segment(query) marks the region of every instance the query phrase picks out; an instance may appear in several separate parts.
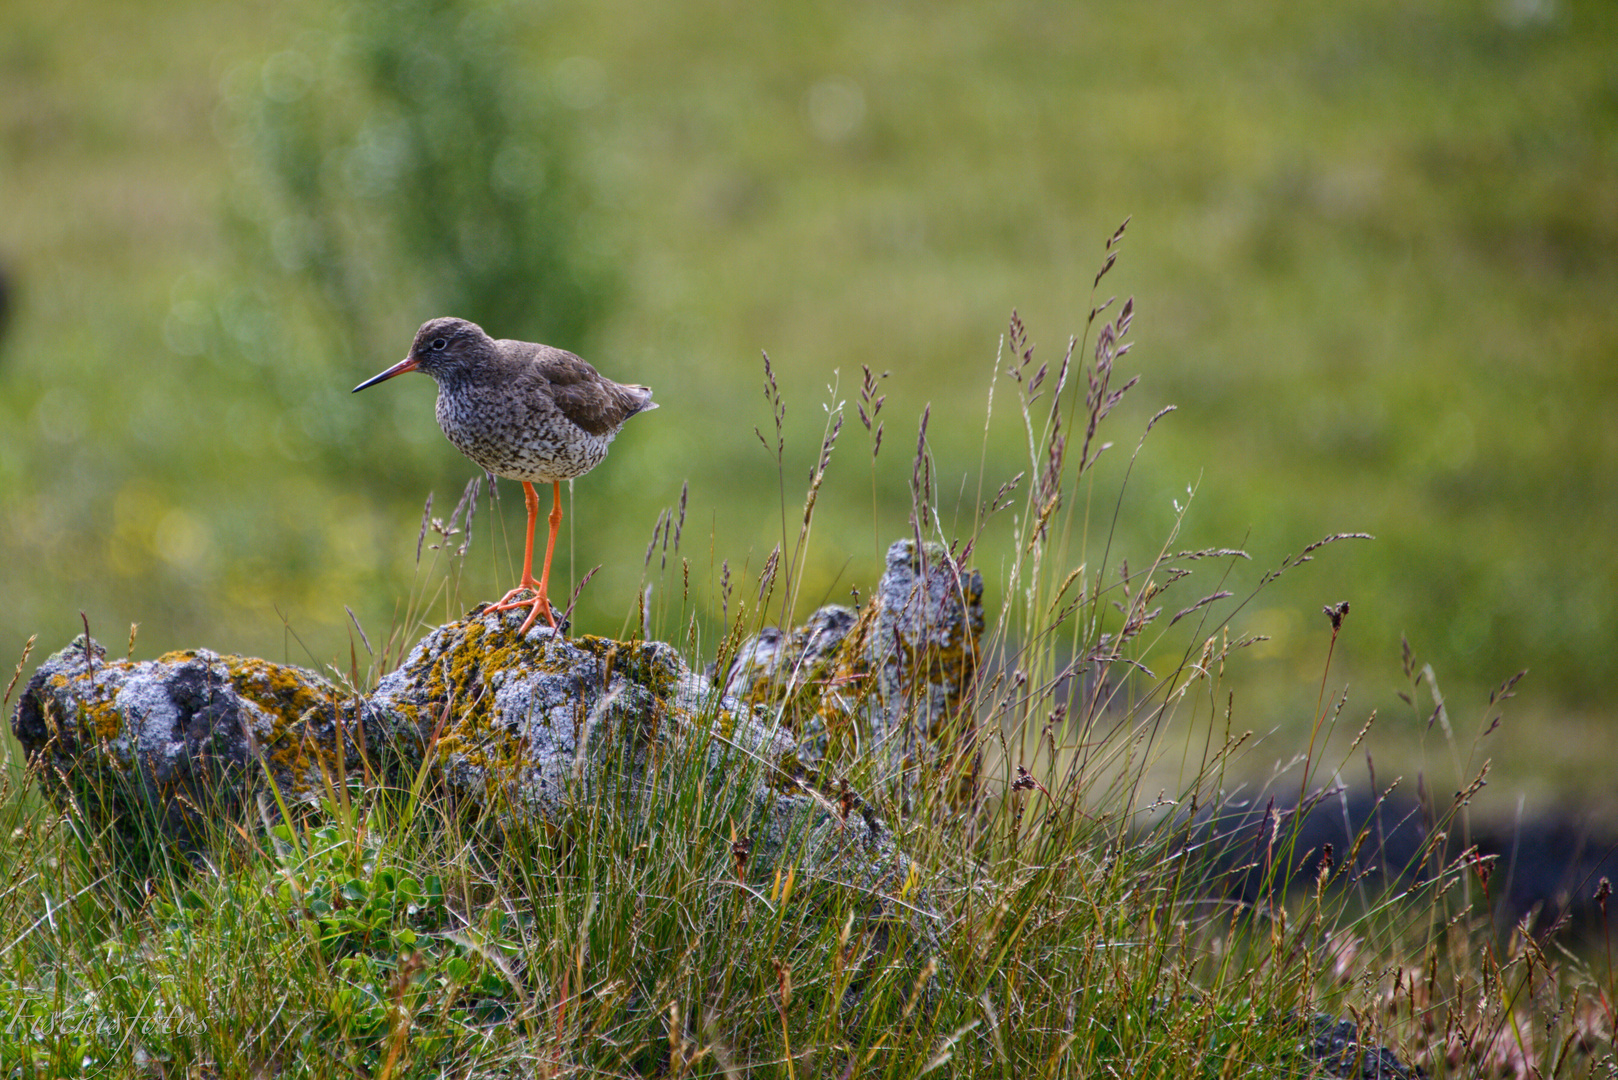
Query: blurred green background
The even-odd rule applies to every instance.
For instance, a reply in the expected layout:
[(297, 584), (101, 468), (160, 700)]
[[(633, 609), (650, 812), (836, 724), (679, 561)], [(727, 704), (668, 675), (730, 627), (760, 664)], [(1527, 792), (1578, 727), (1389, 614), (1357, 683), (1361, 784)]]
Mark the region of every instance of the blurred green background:
[[(138, 657), (190, 645), (348, 667), (351, 609), (378, 646), (410, 594), (443, 576), (414, 567), (423, 499), (444, 519), (475, 470), (436, 431), (429, 379), (402, 379), (354, 397), (349, 388), (402, 357), (419, 322), (446, 313), (580, 351), (611, 377), (652, 385), (663, 409), (631, 422), (603, 467), (577, 483), (557, 567), (564, 583), (600, 562), (575, 619), (579, 630), (614, 634), (631, 625), (644, 579), (666, 635), (681, 635), (680, 572), (642, 568), (658, 515), (691, 489), (681, 541), (697, 609), (712, 620), (720, 563), (754, 574), (782, 531), (777, 463), (753, 431), (771, 426), (758, 353), (769, 351), (787, 405), (786, 516), (795, 521), (830, 399), (855, 398), (862, 364), (888, 372), (885, 445), (873, 486), (868, 439), (851, 415), (820, 504), (802, 607), (872, 587), (886, 540), (905, 534), (914, 428), (926, 403), (947, 520), (988, 486), (1028, 466), (1025, 439), (1006, 404), (985, 433), (985, 395), (1009, 312), (1017, 308), (1049, 362), (1083, 326), (1105, 238), (1132, 214), (1121, 262), (1102, 290), (1137, 296), (1136, 346), (1119, 368), (1144, 378), (1111, 422), (1114, 472), (1160, 405), (1180, 407), (1151, 433), (1124, 501), (1120, 549), (1138, 566), (1156, 552), (1189, 485), (1197, 489), (1176, 547), (1244, 546), (1256, 557), (1227, 584), (1243, 593), (1284, 556), (1335, 530), (1365, 530), (1376, 542), (1334, 545), (1241, 612), (1239, 628), (1273, 636), (1233, 671), (1236, 725), (1281, 733), (1272, 756), (1289, 757), (1308, 728), (1326, 647), (1325, 602), (1354, 603), (1330, 685), (1351, 684), (1348, 728), (1380, 708), (1381, 775), (1412, 771), (1425, 717), (1398, 703), (1400, 632), (1438, 672), (1459, 726), (1472, 730), (1489, 687), (1530, 667), (1504, 728), (1488, 738), (1507, 805), (1610, 796), (1618, 674), (1614, 539), (1618, 520), (1618, 7), (1598, 0), (1202, 4), (860, 0), (770, 4), (386, 2), (359, 4), (12, 0), (0, 8), (0, 261), (12, 285), (0, 362), (0, 655), (15, 657), (31, 632), (53, 651), (88, 621), (115, 652), (139, 621)], [(520, 492), (503, 481), (497, 513), (480, 506), (458, 593), (426, 613), (439, 620), (510, 587), (522, 545)], [(1009, 527), (992, 532), (980, 554), (993, 601)]]

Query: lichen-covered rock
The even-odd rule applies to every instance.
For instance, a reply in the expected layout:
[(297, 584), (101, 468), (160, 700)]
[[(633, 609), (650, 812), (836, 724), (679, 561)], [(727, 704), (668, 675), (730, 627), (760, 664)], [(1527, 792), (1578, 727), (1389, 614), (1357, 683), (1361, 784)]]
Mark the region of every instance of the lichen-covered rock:
[(919, 552), (913, 540), (902, 540), (890, 546), (880, 585), (845, 646), (836, 679), (847, 682), (863, 676), (874, 682), (867, 712), (872, 737), (878, 745), (898, 743), (889, 751), (913, 759), (924, 743), (944, 737), (959, 718), (978, 668), (980, 640), (984, 626), (981, 573), (963, 570), (939, 544), (925, 544)]
[(338, 776), (361, 774), (365, 765), (341, 691), (319, 676), (303, 669), (203, 650), (176, 651), (150, 661), (108, 660), (103, 647), (82, 635), (42, 664), (17, 702), (12, 730), (50, 791), (94, 821), (132, 830), (155, 822), (163, 838), (190, 843), (200, 839), (210, 819), (232, 815), (266, 779), (273, 781), (289, 801), (317, 799)]
[(366, 725), (432, 747), (450, 792), (509, 817), (557, 819), (571, 805), (592, 797), (605, 769), (613, 769), (612, 783), (622, 782), (621, 769), (640, 770), (647, 749), (665, 742), (704, 738), (713, 769), (725, 768), (728, 757), (743, 755), (766, 764), (783, 783), (797, 771), (793, 742), (780, 730), (767, 728), (748, 705), (716, 693), (707, 681), (689, 670), (672, 647), (662, 642), (616, 642), (588, 635), (569, 641), (543, 625), (519, 636), (522, 612), (481, 612), (439, 628), (418, 643), (400, 668), (384, 678), (365, 706)]
[(660, 771), (682, 762), (704, 770), (703, 786), (713, 804), (724, 798), (739, 809), (731, 824), (747, 839), (749, 872), (765, 880), (777, 869), (792, 868), (805, 889), (835, 882), (857, 888), (868, 916), (907, 926), (918, 943), (937, 941), (924, 890), (897, 904), (916, 885), (912, 865), (883, 821), (846, 787), (830, 792), (815, 790), (803, 778), (794, 738), (764, 712), (726, 693), (686, 666), (672, 647), (660, 642), (617, 642), (586, 635), (569, 641), (543, 625), (519, 635), (523, 612), (475, 611), (464, 620), (435, 630), (419, 643), (399, 669), (385, 678), (363, 709), (367, 730), (389, 733), (392, 742), (428, 745), (450, 794), (489, 810), (498, 820), (565, 827), (606, 805), (634, 808)]
[[(770, 626), (742, 644), (725, 677), (725, 692), (751, 704), (766, 706), (779, 713), (789, 728), (800, 735), (821, 728), (816, 716), (829, 689), (844, 641), (859, 619), (853, 608), (830, 604), (817, 610), (804, 625), (787, 632)], [(818, 759), (824, 749), (811, 736), (802, 752), (810, 759)]]
[(972, 735), (964, 707), (978, 668), (983, 621), (981, 574), (963, 569), (942, 546), (905, 539), (891, 544), (879, 588), (859, 614), (842, 607), (823, 607), (802, 627), (787, 633), (771, 628), (743, 644), (726, 674), (725, 688), (745, 700), (777, 709), (799, 739), (799, 757), (806, 763), (863, 757), (903, 768), (923, 762), (941, 764), (970, 750)]

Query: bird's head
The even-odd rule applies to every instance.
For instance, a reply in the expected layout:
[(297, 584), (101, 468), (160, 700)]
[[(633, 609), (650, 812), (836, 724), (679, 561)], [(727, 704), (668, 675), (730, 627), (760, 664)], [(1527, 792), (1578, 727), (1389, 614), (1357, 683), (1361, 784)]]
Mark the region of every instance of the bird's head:
[(464, 319), (445, 317), (431, 320), (420, 326), (406, 359), (353, 388), (357, 392), (406, 372), (423, 371), (441, 383), (447, 380), (452, 381), (465, 372), (475, 360), (493, 348), (493, 342), (479, 326)]

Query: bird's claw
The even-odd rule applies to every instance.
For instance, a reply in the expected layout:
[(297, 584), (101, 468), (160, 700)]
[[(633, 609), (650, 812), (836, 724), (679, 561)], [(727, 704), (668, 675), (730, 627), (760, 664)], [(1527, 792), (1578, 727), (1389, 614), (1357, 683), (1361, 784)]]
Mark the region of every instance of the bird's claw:
[[(526, 607), (530, 608), (528, 616), (523, 623), (519, 631), (519, 636), (526, 635), (542, 611), (552, 629), (559, 629), (554, 609), (547, 597), (533, 586), (520, 584), (495, 603), (489, 606), (486, 610), (492, 612), (501, 612)], [(524, 599), (516, 599), (525, 593), (534, 593), (532, 597)]]

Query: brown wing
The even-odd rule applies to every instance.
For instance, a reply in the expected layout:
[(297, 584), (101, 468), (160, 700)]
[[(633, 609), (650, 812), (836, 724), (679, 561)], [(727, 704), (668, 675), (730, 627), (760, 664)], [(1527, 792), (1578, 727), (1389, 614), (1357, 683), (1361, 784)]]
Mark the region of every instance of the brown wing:
[(568, 420), (590, 434), (599, 436), (613, 433), (631, 416), (645, 407), (644, 397), (600, 375), (592, 365), (572, 353), (546, 346), (537, 346), (532, 356), (531, 372), (547, 381), (556, 409)]

